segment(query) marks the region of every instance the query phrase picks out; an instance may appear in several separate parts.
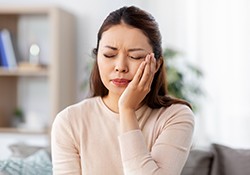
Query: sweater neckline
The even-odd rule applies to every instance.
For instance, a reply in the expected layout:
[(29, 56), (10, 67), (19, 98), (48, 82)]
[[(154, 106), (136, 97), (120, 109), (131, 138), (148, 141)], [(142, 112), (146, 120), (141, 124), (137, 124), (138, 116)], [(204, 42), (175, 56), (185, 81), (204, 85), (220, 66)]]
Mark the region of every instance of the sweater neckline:
[[(98, 96), (98, 100), (100, 104), (106, 112), (107, 112), (111, 115), (115, 116), (115, 117), (119, 118), (119, 113), (117, 113), (108, 108), (104, 102), (101, 96)], [(146, 106), (145, 104), (139, 108), (135, 111), (136, 115), (137, 116), (141, 116), (141, 113), (142, 115), (147, 108), (147, 104)]]

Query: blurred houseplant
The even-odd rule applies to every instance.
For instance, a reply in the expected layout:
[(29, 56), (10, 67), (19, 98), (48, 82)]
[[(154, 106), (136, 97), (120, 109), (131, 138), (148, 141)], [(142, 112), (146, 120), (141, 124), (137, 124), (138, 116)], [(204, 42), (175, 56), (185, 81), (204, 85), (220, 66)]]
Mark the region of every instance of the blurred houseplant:
[(184, 60), (183, 57), (180, 57), (181, 53), (174, 49), (169, 48), (165, 48), (163, 53), (165, 64), (167, 75), (168, 91), (169, 95), (178, 98), (183, 99), (189, 102), (192, 106), (194, 111), (198, 111), (200, 107), (199, 103), (200, 97), (204, 95), (204, 93), (201, 87), (201, 79), (203, 76), (202, 71), (196, 66)]
[(21, 108), (15, 108), (13, 112), (13, 116), (12, 125), (14, 127), (19, 127), (20, 125), (21, 124), (25, 122), (24, 118), (24, 114)]

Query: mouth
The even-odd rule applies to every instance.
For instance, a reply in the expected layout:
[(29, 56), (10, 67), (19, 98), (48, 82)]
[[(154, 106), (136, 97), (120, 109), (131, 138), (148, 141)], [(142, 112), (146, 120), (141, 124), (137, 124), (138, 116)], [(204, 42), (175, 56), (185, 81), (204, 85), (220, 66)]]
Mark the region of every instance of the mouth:
[(115, 84), (117, 86), (127, 86), (130, 82), (131, 80), (126, 79), (122, 79), (118, 78), (119, 79), (113, 79), (111, 80), (113, 84)]

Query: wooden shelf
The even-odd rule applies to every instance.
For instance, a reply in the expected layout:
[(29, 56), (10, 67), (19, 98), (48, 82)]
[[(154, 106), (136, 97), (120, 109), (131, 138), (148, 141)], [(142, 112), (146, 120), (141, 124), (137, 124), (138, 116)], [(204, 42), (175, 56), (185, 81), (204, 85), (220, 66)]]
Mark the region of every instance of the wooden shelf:
[(1, 5), (0, 10), (0, 15), (1, 13), (4, 14), (29, 14), (33, 15), (38, 14), (47, 14), (53, 11), (55, 10), (53, 9), (58, 9), (57, 7), (53, 6), (45, 6), (43, 5), (39, 6), (29, 5), (21, 6), (5, 5)]
[[(51, 6), (29, 5), (0, 5), (0, 29), (6, 29), (10, 31), (18, 54), (18, 67), (13, 69), (7, 69), (0, 66), (0, 133), (17, 133), (34, 134), (49, 133), (46, 131), (36, 131), (27, 129), (11, 128), (11, 124), (13, 112), (17, 107), (23, 110), (24, 113), (32, 113), (43, 121), (44, 126), (49, 130), (54, 119), (57, 113), (66, 107), (76, 102), (76, 77), (75, 73), (76, 59), (76, 53), (75, 46), (76, 42), (75, 31), (75, 18), (73, 14), (59, 7)], [(36, 41), (40, 48), (39, 63), (47, 66), (31, 66), (28, 61), (30, 44)], [(31, 117), (27, 117), (27, 121), (34, 122)]]
[(0, 76), (48, 76), (49, 72), (47, 68), (34, 68), (30, 69), (16, 68), (12, 69), (0, 68)]
[(36, 130), (21, 128), (4, 127), (0, 127), (0, 133), (7, 133), (22, 134), (48, 134), (48, 131), (46, 130)]

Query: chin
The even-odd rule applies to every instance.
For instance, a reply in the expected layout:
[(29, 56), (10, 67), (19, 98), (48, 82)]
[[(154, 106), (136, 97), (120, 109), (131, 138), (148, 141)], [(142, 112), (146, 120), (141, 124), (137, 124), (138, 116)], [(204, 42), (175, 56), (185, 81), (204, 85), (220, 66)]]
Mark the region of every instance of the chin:
[(109, 94), (118, 95), (116, 96), (121, 96), (124, 91), (126, 88), (126, 87), (122, 88), (115, 88), (109, 89)]

